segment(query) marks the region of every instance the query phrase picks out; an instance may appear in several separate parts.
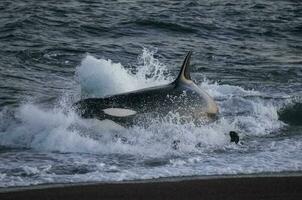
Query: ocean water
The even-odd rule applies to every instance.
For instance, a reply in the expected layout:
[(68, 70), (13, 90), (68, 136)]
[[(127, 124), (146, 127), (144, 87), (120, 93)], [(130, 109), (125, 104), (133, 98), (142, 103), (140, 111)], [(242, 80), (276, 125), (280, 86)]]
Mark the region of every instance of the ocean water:
[[(104, 1), (87, 0), (47, 1), (1, 0), (0, 5), (0, 187), (6, 187), (53, 183), (137, 180), (164, 177), (243, 174), (301, 173), (302, 165), (302, 2), (293, 0), (263, 1), (258, 0), (228, 1), (217, 0), (209, 1), (152, 1), (128, 0)], [(169, 83), (175, 79), (185, 55), (189, 50), (193, 50), (191, 69), (193, 80), (211, 95), (219, 105), (220, 112), (218, 121), (197, 128), (193, 123), (182, 124), (178, 113), (171, 113), (162, 120), (148, 119), (149, 126), (135, 125), (127, 129), (109, 121), (100, 121), (93, 119), (82, 119), (71, 109), (71, 105), (81, 98), (98, 97)], [(228, 133), (231, 129), (239, 132), (241, 143), (237, 145), (230, 143)], [(172, 143), (179, 140), (177, 149)]]

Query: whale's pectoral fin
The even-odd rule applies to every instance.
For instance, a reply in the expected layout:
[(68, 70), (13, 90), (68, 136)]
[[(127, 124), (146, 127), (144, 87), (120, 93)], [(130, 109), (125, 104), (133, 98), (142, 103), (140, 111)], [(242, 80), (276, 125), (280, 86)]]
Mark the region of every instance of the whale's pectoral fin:
[(186, 56), (184, 60), (182, 65), (181, 70), (177, 78), (174, 82), (176, 83), (181, 82), (187, 82), (185, 81), (191, 80), (190, 72), (189, 70), (190, 62), (192, 51), (189, 51)]

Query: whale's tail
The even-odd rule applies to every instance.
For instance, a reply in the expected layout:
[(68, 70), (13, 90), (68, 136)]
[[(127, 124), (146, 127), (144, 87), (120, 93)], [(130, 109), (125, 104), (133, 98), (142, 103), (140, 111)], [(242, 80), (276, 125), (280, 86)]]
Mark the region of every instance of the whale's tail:
[(186, 56), (184, 60), (182, 65), (181, 70), (178, 76), (174, 82), (174, 83), (185, 82), (189, 80), (191, 80), (190, 72), (189, 70), (191, 54), (192, 54), (192, 51), (189, 51)]

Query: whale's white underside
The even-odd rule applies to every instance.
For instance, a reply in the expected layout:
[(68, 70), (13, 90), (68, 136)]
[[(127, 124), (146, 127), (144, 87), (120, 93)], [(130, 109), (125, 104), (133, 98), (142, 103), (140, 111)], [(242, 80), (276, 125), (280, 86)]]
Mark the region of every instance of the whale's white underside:
[(126, 117), (134, 115), (138, 112), (135, 111), (130, 109), (118, 108), (108, 108), (103, 110), (105, 114), (116, 117)]

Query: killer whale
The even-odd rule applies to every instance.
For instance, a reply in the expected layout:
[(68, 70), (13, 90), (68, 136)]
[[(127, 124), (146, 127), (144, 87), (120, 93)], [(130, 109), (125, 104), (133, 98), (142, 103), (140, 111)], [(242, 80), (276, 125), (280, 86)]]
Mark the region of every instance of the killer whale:
[(183, 119), (192, 120), (195, 122), (203, 121), (207, 121), (215, 119), (218, 113), (218, 109), (217, 105), (213, 99), (208, 93), (200, 88), (192, 81), (189, 70), (192, 51), (189, 51), (186, 56), (181, 67), (179, 74), (173, 82), (166, 85), (158, 86), (114, 95), (101, 98), (89, 98), (80, 100), (73, 105), (77, 113), (84, 118), (95, 118), (101, 120), (108, 119), (123, 125), (130, 125), (136, 122), (139, 117), (144, 115), (159, 116), (165, 116), (169, 113), (178, 113)]

